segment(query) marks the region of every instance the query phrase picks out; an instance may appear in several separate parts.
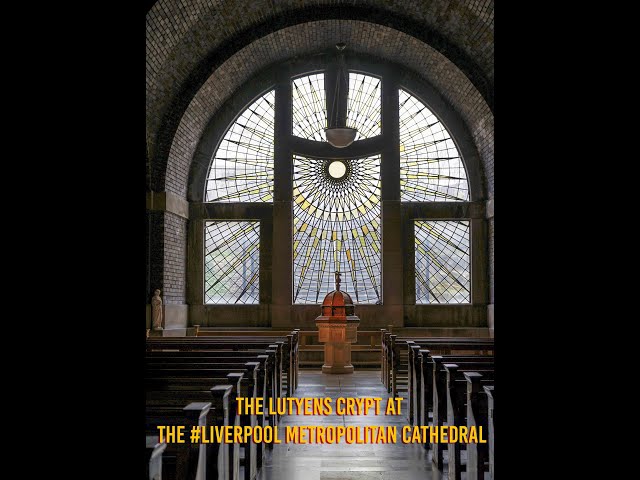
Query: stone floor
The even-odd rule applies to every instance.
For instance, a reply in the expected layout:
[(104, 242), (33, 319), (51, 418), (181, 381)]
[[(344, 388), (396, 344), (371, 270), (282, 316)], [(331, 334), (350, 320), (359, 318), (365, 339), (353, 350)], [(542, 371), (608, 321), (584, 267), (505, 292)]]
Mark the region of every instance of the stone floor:
[[(384, 409), (378, 417), (371, 411), (368, 415), (354, 416), (317, 416), (291, 415), (282, 417), (280, 429), (282, 439), (286, 425), (374, 425), (378, 426), (397, 425), (399, 443), (381, 444), (347, 444), (343, 441), (338, 444), (298, 444), (288, 443), (276, 444), (268, 454), (257, 480), (415, 480), (441, 480), (447, 477), (433, 467), (429, 453), (418, 444), (402, 444), (400, 438), (402, 426), (407, 425), (405, 413), (406, 401), (402, 403), (402, 416), (384, 415)], [(313, 370), (301, 370), (296, 397), (330, 397), (334, 400), (339, 397), (383, 397), (381, 405), (386, 407), (386, 399), (390, 397), (380, 382), (380, 370), (361, 370), (349, 375), (332, 375)]]

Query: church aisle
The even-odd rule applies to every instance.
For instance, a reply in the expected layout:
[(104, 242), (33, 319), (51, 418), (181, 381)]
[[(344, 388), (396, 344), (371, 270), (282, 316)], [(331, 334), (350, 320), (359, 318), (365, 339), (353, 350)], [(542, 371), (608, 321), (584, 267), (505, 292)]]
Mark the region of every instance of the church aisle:
[(345, 444), (344, 439), (338, 444), (300, 444), (286, 443), (276, 444), (268, 455), (257, 480), (441, 480), (446, 477), (434, 468), (426, 451), (418, 444), (401, 444), (401, 428), (408, 423), (405, 414), (406, 400), (402, 402), (402, 415), (384, 415), (384, 407), (389, 396), (381, 383), (379, 370), (360, 370), (348, 375), (328, 375), (317, 371), (301, 370), (296, 397), (331, 397), (335, 401), (339, 397), (381, 397), (381, 415), (375, 416), (373, 406), (368, 415), (352, 416), (341, 416), (334, 414), (326, 416), (290, 415), (282, 417), (279, 429), (283, 440), (286, 426), (301, 425), (337, 425), (397, 426), (397, 443), (381, 444)]

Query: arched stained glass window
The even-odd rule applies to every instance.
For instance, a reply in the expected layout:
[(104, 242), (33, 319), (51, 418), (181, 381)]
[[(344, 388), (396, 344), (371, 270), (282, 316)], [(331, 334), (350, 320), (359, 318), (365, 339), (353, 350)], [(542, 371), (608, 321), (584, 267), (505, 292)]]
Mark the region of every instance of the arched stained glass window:
[(401, 201), (427, 202), (432, 201), (469, 201), (469, 192), (467, 177), (464, 165), (456, 147), (448, 132), (436, 116), (417, 98), (401, 88), (399, 92), (400, 156)]
[(295, 79), (292, 83), (292, 112), (293, 122), (292, 129), (293, 135), (310, 140), (322, 141), (326, 141), (326, 136), (324, 130), (327, 126), (327, 116), (324, 77), (324, 73), (319, 73)]
[(342, 290), (350, 294), (356, 303), (376, 303), (381, 301), (381, 292), (380, 155), (356, 159), (326, 160), (296, 156), (294, 158), (293, 199), (293, 241), (294, 275), (293, 296), (294, 303), (320, 303), (325, 294), (334, 289), (334, 271), (342, 272)]
[[(383, 118), (395, 112), (382, 114), (382, 82), (397, 80), (353, 71), (348, 73), (348, 92), (341, 91), (341, 102), (334, 103), (336, 92), (325, 88), (326, 72), (316, 71), (292, 78), (289, 85), (280, 85), (276, 104), (276, 90), (270, 90), (253, 101), (229, 126), (212, 157), (205, 188), (205, 203), (274, 202), (274, 175), (286, 175), (278, 180), (276, 198), (291, 205), (291, 249), (276, 248), (279, 262), (292, 260), (291, 296), (293, 305), (320, 303), (326, 294), (334, 288), (334, 271), (342, 272), (341, 288), (358, 304), (382, 304), (382, 209), (381, 190), (385, 180), (380, 176), (387, 136), (400, 139), (400, 193), (389, 188), (389, 200), (424, 204), (409, 206), (421, 217), (402, 217), (403, 233), (413, 231), (415, 244), (415, 272), (405, 271), (405, 275), (415, 275), (415, 304), (471, 303), (470, 224), (468, 217), (455, 213), (445, 221), (441, 217), (441, 206), (427, 205), (436, 202), (470, 201), (470, 190), (465, 166), (451, 134), (423, 101), (397, 83), (399, 130), (382, 129)], [(262, 245), (278, 244), (282, 232), (273, 230), (275, 217), (268, 206), (209, 210), (224, 218), (205, 217), (204, 280), (204, 304), (258, 304), (261, 297), (259, 290), (260, 267), (259, 263), (260, 235), (274, 235)], [(334, 106), (341, 120), (358, 131), (354, 144), (343, 150), (327, 144), (325, 133), (328, 103)], [(275, 108), (290, 109), (291, 134), (274, 137)], [(264, 270), (267, 286), (276, 261)], [(280, 153), (278, 169), (274, 168), (275, 142)], [(291, 135), (311, 141), (291, 140)], [(290, 86), (291, 96), (283, 95)], [(262, 298), (271, 298), (268, 290)]]
[(378, 77), (351, 72), (349, 75), (349, 86), (347, 116), (347, 126), (353, 127), (358, 130), (355, 141), (376, 136), (381, 134), (381, 81)]
[(274, 89), (263, 95), (246, 108), (228, 129), (217, 150), (211, 164), (206, 185), (206, 202), (273, 202), (274, 154)]

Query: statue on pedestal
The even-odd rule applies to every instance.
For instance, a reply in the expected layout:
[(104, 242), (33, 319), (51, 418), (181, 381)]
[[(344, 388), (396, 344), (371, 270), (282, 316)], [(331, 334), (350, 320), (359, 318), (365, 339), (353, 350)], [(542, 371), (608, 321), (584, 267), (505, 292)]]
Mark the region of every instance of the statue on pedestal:
[(153, 330), (162, 330), (163, 328), (162, 324), (163, 320), (162, 301), (160, 296), (161, 290), (157, 288), (154, 292), (154, 295), (151, 300), (152, 318), (152, 326)]

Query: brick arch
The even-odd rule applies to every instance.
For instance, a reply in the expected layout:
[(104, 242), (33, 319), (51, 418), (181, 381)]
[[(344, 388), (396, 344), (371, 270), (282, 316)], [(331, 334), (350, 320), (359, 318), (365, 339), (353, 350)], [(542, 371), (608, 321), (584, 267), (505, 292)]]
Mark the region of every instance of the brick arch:
[[(465, 122), (482, 162), (486, 195), (493, 199), (493, 1), (435, 0), (408, 0), (389, 2), (378, 0), (286, 0), (275, 2), (268, 0), (159, 0), (147, 13), (147, 145), (148, 187), (155, 192), (168, 192), (186, 198), (190, 164), (199, 140), (208, 122), (239, 89), (263, 69), (288, 59), (311, 55), (330, 48), (339, 40), (345, 41), (353, 51), (399, 64), (433, 86)], [(186, 219), (173, 213), (149, 212), (150, 259), (148, 289), (163, 287), (167, 307), (174, 304), (184, 313), (186, 278)], [(493, 222), (492, 218), (488, 224), (489, 248), (490, 302), (493, 303)], [(186, 322), (186, 314), (181, 312), (179, 322)]]
[[(190, 102), (211, 73), (253, 42), (261, 41), (272, 33), (316, 20), (342, 19), (367, 21), (406, 33), (444, 55), (465, 75), (491, 108), (493, 101), (493, 0), (470, 2), (460, 0), (446, 0), (387, 2), (380, 0), (286, 0), (275, 2), (268, 0), (255, 0), (248, 2), (241, 0), (159, 0), (147, 13), (147, 143), (153, 160), (151, 186), (155, 190), (163, 190), (166, 161), (179, 123)], [(305, 52), (298, 48), (297, 37), (291, 37), (285, 46), (292, 57)]]
[(399, 64), (426, 80), (438, 90), (449, 105), (461, 116), (472, 136), (483, 165), (485, 190), (490, 198), (493, 194), (493, 115), (485, 99), (462, 71), (438, 51), (419, 40), (400, 31), (369, 22), (350, 20), (321, 20), (284, 28), (261, 38), (241, 49), (218, 67), (201, 86), (184, 111), (170, 143), (165, 161), (157, 154), (152, 181), (156, 190), (165, 190), (186, 197), (189, 169), (198, 142), (209, 120), (236, 91), (253, 76), (270, 65), (295, 57), (310, 55), (333, 48), (337, 37), (346, 42), (350, 51), (376, 57)]
[(368, 20), (403, 31), (429, 44), (447, 56), (482, 88), (481, 82), (493, 83), (493, 0), (483, 0), (472, 2), (461, 0), (445, 0), (388, 2), (383, 0), (284, 0), (276, 2), (269, 0), (253, 0), (249, 2), (242, 0), (158, 0), (147, 13), (147, 77), (148, 111), (151, 123), (161, 114), (169, 102), (179, 91), (181, 86), (204, 59), (214, 53), (214, 60), (219, 62), (247, 44), (273, 31), (300, 23), (323, 19), (342, 19)]

